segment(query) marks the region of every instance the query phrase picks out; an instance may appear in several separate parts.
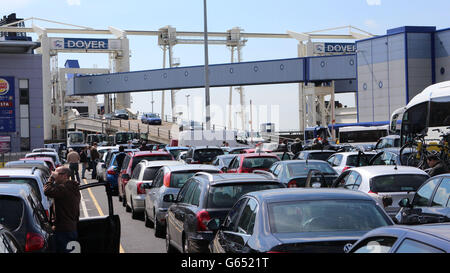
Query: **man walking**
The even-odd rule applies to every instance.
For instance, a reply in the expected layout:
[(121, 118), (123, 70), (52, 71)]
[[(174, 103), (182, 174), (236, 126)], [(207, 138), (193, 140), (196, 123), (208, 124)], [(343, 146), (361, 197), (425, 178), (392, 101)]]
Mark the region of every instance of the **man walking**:
[(55, 235), (55, 251), (58, 253), (65, 253), (69, 252), (68, 245), (69, 242), (77, 242), (78, 238), (77, 226), (78, 224), (80, 214), (80, 210), (79, 206), (81, 197), (79, 189), (79, 183), (73, 180), (70, 180), (71, 170), (66, 167), (58, 167), (52, 174), (48, 181), (44, 186), (44, 194), (49, 197), (54, 199), (55, 215), (55, 221), (54, 225)]
[(69, 149), (69, 153), (67, 156), (67, 162), (69, 163), (69, 167), (71, 171), (71, 175), (70, 175), (72, 180), (75, 180), (75, 176), (78, 182), (82, 181), (80, 179), (80, 178), (78, 170), (79, 170), (80, 155), (75, 151), (71, 148)]
[(92, 179), (96, 179), (97, 177), (97, 163), (100, 157), (100, 155), (98, 152), (97, 148), (97, 144), (98, 143), (94, 142), (92, 147), (91, 150), (92, 168)]

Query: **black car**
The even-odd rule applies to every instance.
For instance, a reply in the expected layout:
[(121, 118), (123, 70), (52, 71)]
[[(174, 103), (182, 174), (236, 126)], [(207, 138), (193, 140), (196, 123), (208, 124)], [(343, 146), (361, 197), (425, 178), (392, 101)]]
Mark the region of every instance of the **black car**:
[(369, 232), (365, 235), (351, 248), (350, 253), (434, 253), (450, 253), (450, 224), (446, 223), (441, 224), (436, 224), (412, 226), (391, 226), (378, 228)]
[(0, 224), (0, 254), (9, 253), (20, 253), (24, 252), (22, 247), (14, 236), (10, 231)]
[(318, 178), (322, 180), (322, 174), (325, 181), (321, 186), (324, 187), (331, 186), (333, 182), (338, 176), (337, 172), (326, 162), (321, 160), (287, 160), (285, 161), (280, 161), (276, 162), (270, 167), (269, 171), (277, 177), (279, 181), (285, 184), (289, 187), (305, 187), (308, 176), (311, 170), (319, 171), (321, 175), (318, 174)]
[(276, 189), (249, 193), (241, 197), (230, 211), (222, 225), (217, 225), (215, 218), (208, 222), (208, 228), (217, 232), (210, 246), (210, 251), (214, 253), (345, 253), (344, 249), (348, 248), (367, 232), (375, 228), (392, 225), (392, 221), (370, 196), (360, 192), (331, 189)]
[(295, 159), (306, 160), (320, 160), (325, 161), (333, 154), (337, 152), (333, 150), (305, 150), (300, 152), (297, 158), (293, 158)]
[(185, 161), (186, 163), (191, 164), (211, 164), (215, 157), (220, 155), (224, 155), (224, 153), (222, 149), (218, 147), (198, 146), (200, 147), (190, 147), (186, 154)]
[(395, 217), (398, 224), (413, 225), (432, 223), (450, 222), (450, 174), (445, 174), (433, 177), (432, 177), (425, 181), (415, 194), (412, 202), (407, 198), (403, 199), (399, 202), (399, 206), (402, 207)]
[(369, 166), (374, 165), (396, 165), (413, 166), (416, 162), (414, 157), (415, 153), (411, 148), (407, 148), (402, 151), (402, 155), (400, 158), (400, 152), (401, 148), (385, 148), (381, 150), (377, 154), (373, 156), (369, 162)]
[(208, 252), (208, 246), (214, 235), (212, 231), (208, 230), (206, 224), (210, 219), (215, 218), (220, 222), (224, 219), (228, 212), (239, 198), (243, 195), (249, 192), (279, 188), (284, 188), (284, 185), (269, 175), (261, 174), (212, 174), (199, 172), (188, 180), (180, 190), (176, 199), (170, 194), (163, 197), (164, 202), (174, 202), (169, 208), (166, 217), (166, 244), (167, 252), (172, 252), (176, 249), (184, 253), (201, 252)]
[(25, 252), (48, 252), (52, 251), (52, 246), (53, 232), (45, 211), (39, 199), (35, 190), (28, 184), (2, 184), (0, 187), (0, 224), (10, 230)]

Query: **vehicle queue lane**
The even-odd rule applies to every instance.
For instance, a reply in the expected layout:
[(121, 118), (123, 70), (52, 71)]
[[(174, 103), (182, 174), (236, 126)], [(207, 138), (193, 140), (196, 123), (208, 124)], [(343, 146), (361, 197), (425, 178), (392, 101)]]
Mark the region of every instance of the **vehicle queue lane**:
[[(113, 206), (114, 214), (119, 215), (121, 223), (121, 244), (120, 253), (166, 253), (165, 244), (165, 239), (155, 238), (153, 229), (145, 227), (143, 217), (139, 219), (135, 220), (131, 218), (131, 213), (127, 213), (121, 202), (120, 203), (117, 196), (113, 196)], [(88, 190), (82, 190), (82, 201), (80, 207), (80, 218), (85, 217), (85, 212), (87, 211), (89, 217), (94, 217), (108, 214), (108, 207), (107, 196), (104, 187), (95, 187)], [(94, 179), (83, 179), (81, 184), (94, 183), (98, 181)], [(90, 172), (86, 172), (86, 177), (91, 177)]]

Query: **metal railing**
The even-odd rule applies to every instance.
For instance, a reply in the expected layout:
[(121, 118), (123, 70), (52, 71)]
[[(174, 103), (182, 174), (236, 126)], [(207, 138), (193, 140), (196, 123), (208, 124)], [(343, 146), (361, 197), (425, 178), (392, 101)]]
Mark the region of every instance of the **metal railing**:
[(25, 157), (26, 154), (31, 152), (32, 151), (28, 151), (26, 152), (20, 152), (14, 153), (10, 152), (8, 153), (4, 153), (0, 154), (0, 167), (2, 167), (8, 162), (12, 161), (16, 161), (20, 159)]

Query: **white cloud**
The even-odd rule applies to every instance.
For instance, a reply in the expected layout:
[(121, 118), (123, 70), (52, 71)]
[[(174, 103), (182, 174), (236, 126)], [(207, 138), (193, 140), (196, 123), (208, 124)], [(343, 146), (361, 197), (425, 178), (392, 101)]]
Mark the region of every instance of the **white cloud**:
[(81, 5), (81, 0), (67, 0), (67, 4), (70, 6), (76, 6), (74, 5), (79, 6)]
[(367, 4), (370, 6), (377, 6), (381, 5), (381, 0), (366, 0)]

